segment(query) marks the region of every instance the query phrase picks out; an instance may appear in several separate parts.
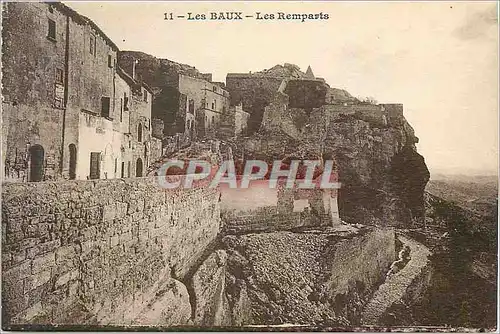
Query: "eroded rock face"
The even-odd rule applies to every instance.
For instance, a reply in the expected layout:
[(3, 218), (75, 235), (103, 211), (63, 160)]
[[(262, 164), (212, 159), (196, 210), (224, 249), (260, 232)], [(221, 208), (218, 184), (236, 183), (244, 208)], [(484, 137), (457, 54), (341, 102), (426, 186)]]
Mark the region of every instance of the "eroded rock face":
[(402, 105), (392, 112), (393, 105), (363, 105), (343, 106), (331, 105), (309, 110), (287, 107), (287, 95), (277, 94), (275, 101), (266, 107), (259, 134), (238, 143), (235, 152), (244, 152), (246, 159), (260, 159), (269, 160), (290, 158), (301, 159), (334, 159), (338, 165), (339, 180), (342, 184), (339, 194), (339, 208), (340, 216), (345, 222), (397, 226), (410, 226), (413, 222), (423, 220), (424, 214), (423, 192), (430, 175), (422, 156), (417, 153), (415, 145), (418, 139), (402, 114)]
[(363, 223), (374, 223), (380, 225), (392, 225), (407, 226), (411, 224), (413, 220), (422, 220), (424, 211), (423, 191), (429, 178), (429, 174), (423, 158), (417, 152), (414, 145), (417, 140), (410, 127), (405, 120), (402, 126), (393, 126), (379, 127), (362, 120), (352, 119), (346, 122), (331, 121), (325, 141), (323, 154), (333, 157), (339, 164), (339, 177), (342, 187), (339, 193), (339, 207), (341, 218), (347, 221)]
[(231, 325), (231, 319), (227, 297), (225, 294), (227, 263), (227, 253), (223, 250), (217, 250), (210, 255), (201, 265), (194, 274), (191, 280), (191, 283), (194, 296), (191, 300), (194, 311), (194, 324), (201, 326), (218, 326)]
[[(153, 297), (148, 303), (146, 307), (132, 323), (134, 325), (157, 326), (176, 326), (190, 324), (191, 312), (191, 307), (189, 299), (189, 295), (185, 285), (181, 281), (170, 278), (159, 286)], [(123, 325), (123, 323), (119, 323), (118, 324)]]

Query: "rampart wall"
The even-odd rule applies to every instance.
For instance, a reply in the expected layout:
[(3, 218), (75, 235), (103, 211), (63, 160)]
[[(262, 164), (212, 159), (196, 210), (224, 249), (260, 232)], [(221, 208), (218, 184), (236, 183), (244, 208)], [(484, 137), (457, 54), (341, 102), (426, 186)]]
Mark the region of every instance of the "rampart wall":
[(105, 324), (131, 324), (155, 295), (160, 282), (173, 278), (181, 280), (200, 257), (206, 247), (214, 241), (220, 228), (219, 190), (211, 188), (164, 190), (157, 185), (155, 178), (52, 182), (20, 184), (16, 183), (4, 183), (2, 194), (2, 305), (4, 324), (84, 324), (88, 323)]

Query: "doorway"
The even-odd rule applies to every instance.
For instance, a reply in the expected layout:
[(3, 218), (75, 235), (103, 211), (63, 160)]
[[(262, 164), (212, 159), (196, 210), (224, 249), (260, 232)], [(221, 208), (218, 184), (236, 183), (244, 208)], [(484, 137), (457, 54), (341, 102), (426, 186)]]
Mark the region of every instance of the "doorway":
[(76, 163), (77, 159), (76, 155), (77, 155), (76, 145), (74, 144), (70, 144), (69, 147), (69, 179), (72, 180), (76, 179)]
[(30, 167), (29, 182), (38, 182), (43, 180), (44, 172), (44, 148), (40, 145), (34, 145), (29, 148), (30, 160)]
[(99, 179), (100, 177), (100, 169), (101, 153), (99, 152), (91, 152), (90, 161), (90, 174), (89, 178), (92, 179)]
[(136, 164), (136, 177), (141, 177), (143, 173), (143, 163), (141, 158), (138, 158)]

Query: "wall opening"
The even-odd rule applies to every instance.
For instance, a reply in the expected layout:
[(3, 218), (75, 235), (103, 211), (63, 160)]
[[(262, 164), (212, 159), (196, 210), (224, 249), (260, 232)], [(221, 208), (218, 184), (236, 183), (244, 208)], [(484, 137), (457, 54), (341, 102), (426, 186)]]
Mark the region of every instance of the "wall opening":
[(34, 145), (29, 148), (30, 158), (30, 174), (29, 182), (38, 182), (43, 180), (44, 172), (44, 148), (40, 145)]
[(141, 142), (142, 142), (142, 125), (140, 122), (138, 125), (138, 141)]
[(69, 147), (69, 179), (72, 180), (76, 179), (76, 172), (77, 154), (76, 145), (74, 144), (70, 144)]
[(139, 177), (143, 176), (143, 163), (141, 158), (138, 158), (136, 162), (136, 177)]
[(92, 179), (99, 179), (100, 177), (100, 167), (101, 153), (99, 152), (91, 152), (90, 163), (90, 174), (89, 178)]

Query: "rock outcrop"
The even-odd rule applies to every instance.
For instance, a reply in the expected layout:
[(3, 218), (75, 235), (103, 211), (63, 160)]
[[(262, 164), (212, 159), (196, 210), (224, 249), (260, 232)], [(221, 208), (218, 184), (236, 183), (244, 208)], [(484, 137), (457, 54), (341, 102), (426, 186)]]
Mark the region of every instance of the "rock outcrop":
[(297, 232), (277, 232), (250, 234), (238, 236), (226, 236), (223, 241), (228, 257), (227, 263), (228, 267), (226, 289), (231, 312), (233, 325), (267, 324), (274, 325), (287, 323), (296, 324), (325, 324), (344, 326), (355, 324), (360, 315), (362, 307), (376, 285), (384, 278), (388, 267), (395, 257), (394, 231), (369, 228), (357, 228), (345, 225), (334, 228), (326, 228)]
[(334, 159), (337, 163), (339, 177), (342, 187), (339, 192), (339, 205), (340, 215), (343, 220), (354, 223), (399, 226), (409, 226), (424, 219), (424, 188), (430, 176), (423, 158), (417, 151), (415, 145), (418, 141), (413, 129), (402, 115), (402, 105), (353, 105), (349, 106), (325, 105), (318, 108), (291, 108), (288, 103), (290, 97), (283, 93), (277, 93), (274, 101), (266, 107), (259, 132), (253, 136), (239, 141), (235, 145), (234, 152), (244, 154), (246, 159), (259, 159), (270, 160), (291, 158), (300, 159)]

